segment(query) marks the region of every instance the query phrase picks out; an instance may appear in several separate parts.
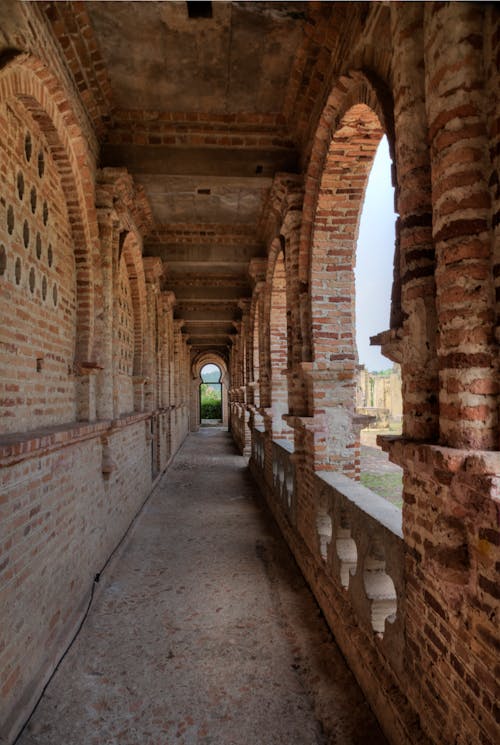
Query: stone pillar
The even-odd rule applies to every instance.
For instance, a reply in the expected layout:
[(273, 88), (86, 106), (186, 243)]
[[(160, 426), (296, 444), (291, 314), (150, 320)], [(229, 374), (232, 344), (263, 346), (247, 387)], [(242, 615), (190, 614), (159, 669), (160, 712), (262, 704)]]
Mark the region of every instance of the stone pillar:
[[(424, 9), (422, 3), (394, 3), (390, 5), (393, 40), (394, 100), (397, 181), (396, 187), (396, 208), (400, 215), (397, 227), (398, 251), (400, 258), (399, 270), (401, 286), (401, 303), (404, 320), (402, 346), (399, 356), (402, 366), (403, 399), (404, 403), (403, 434), (411, 439), (436, 440), (438, 432), (438, 377), (436, 347), (436, 319), (434, 274), (435, 256), (432, 234), (432, 204), (430, 158), (427, 136), (427, 121), (425, 109), (424, 46), (422, 21)], [(398, 320), (392, 316), (391, 322)]]
[(460, 448), (493, 449), (498, 448), (498, 353), (494, 336), (496, 322), (490, 220), (491, 203), (488, 182), (491, 172), (487, 135), (483, 37), (485, 5), (481, 3), (425, 4), (425, 29), (426, 99), (432, 162), (433, 231), (436, 250), (436, 278), (439, 333), (438, 353), (440, 376), (440, 440), (443, 445)]

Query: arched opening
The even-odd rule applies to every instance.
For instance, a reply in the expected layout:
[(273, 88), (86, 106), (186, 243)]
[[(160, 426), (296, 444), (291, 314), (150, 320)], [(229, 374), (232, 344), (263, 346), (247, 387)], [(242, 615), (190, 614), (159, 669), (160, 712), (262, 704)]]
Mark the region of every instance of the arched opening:
[(200, 372), (201, 382), (199, 388), (200, 414), (200, 420), (201, 426), (212, 426), (222, 424), (223, 418), (222, 385), (221, 379), (222, 373), (219, 367), (211, 362), (203, 366)]
[(356, 413), (356, 399), (358, 364), (355, 334), (355, 281), (356, 247), (360, 217), (368, 177), (378, 145), (383, 134), (383, 127), (375, 109), (363, 103), (352, 105), (342, 116), (329, 144), (319, 187), (314, 216), (310, 264), (311, 328), (313, 364), (313, 416), (320, 416), (325, 436), (315, 452), (317, 467), (340, 471), (353, 478), (359, 477), (359, 422)]
[(356, 341), (359, 365), (356, 398), (356, 412), (365, 419), (366, 426), (360, 430), (360, 479), (363, 484), (398, 506), (402, 505), (402, 470), (389, 462), (388, 457), (377, 444), (377, 434), (400, 434), (402, 426), (401, 366), (383, 356), (378, 347), (370, 344), (370, 338), (390, 327), (391, 297), (394, 268), (395, 224), (397, 216), (394, 211), (394, 190), (391, 179), (391, 161), (387, 137), (383, 136), (376, 152), (370, 172), (362, 207), (356, 251), (355, 289), (356, 299)]

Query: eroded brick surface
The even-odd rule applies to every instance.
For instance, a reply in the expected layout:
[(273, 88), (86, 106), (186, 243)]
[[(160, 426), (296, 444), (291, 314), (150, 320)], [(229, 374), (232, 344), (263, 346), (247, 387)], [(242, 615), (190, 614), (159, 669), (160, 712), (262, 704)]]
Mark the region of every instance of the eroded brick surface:
[[(223, 99), (208, 91), (198, 110), (179, 112), (174, 97), (151, 111), (135, 101), (120, 109), (112, 101), (121, 76), (105, 65), (101, 40), (84, 3), (8, 3), (0, 11), (0, 428), (0, 602), (0, 689), (6, 742), (12, 741), (78, 622), (94, 577), (189, 431), (199, 428), (199, 373), (204, 363), (217, 363), (222, 371), (224, 417), (241, 452), (251, 455), (251, 467), (366, 696), (391, 744), (490, 745), (498, 741), (499, 475), (499, 140), (498, 95), (500, 24), (497, 6), (484, 3), (317, 3), (294, 9), (257, 4), (252, 10), (301, 24), (294, 60), (272, 111), (235, 111), (236, 69)], [(386, 438), (384, 448), (404, 472), (402, 517), (359, 485), (359, 425), (355, 410), (354, 272), (357, 232), (366, 182), (381, 134), (389, 136), (397, 217), (390, 329), (378, 335), (384, 353), (401, 365), (403, 386), (403, 438)], [(170, 23), (185, 7), (160, 8)], [(182, 205), (169, 214), (161, 199)], [(116, 147), (128, 163), (112, 162)], [(253, 35), (264, 26), (256, 22), (244, 32)], [(259, 84), (258, 76), (249, 74), (245, 87)], [(285, 161), (294, 173), (279, 172)]]

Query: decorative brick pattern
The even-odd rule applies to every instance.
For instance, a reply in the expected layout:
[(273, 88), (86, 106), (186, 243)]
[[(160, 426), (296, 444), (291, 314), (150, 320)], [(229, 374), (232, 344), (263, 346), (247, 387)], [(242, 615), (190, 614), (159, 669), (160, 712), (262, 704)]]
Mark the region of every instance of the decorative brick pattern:
[(59, 173), (42, 132), (34, 120), (19, 103), (13, 101), (3, 105), (0, 115), (2, 126), (0, 154), (0, 169), (4, 179), (0, 209), (0, 241), (4, 250), (5, 266), (1, 279), (0, 310), (3, 319), (2, 330), (0, 392), (0, 411), (3, 432), (12, 432), (75, 420), (75, 375), (74, 371), (76, 312), (75, 264), (69, 221)]

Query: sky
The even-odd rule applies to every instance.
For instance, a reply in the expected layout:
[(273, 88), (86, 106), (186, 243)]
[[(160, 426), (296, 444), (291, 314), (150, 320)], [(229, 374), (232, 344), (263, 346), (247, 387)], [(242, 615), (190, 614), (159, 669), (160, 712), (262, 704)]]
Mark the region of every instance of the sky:
[(393, 363), (380, 354), (380, 348), (370, 346), (369, 337), (389, 329), (390, 303), (392, 285), (395, 236), (394, 190), (391, 184), (391, 161), (386, 137), (384, 136), (379, 145), (369, 177), (360, 224), (356, 258), (356, 337), (360, 364), (364, 364), (368, 370), (375, 371), (391, 368)]
[(218, 367), (213, 364), (209, 363), (202, 367), (201, 371), (200, 371), (202, 375), (205, 382), (218, 382), (220, 378), (220, 371)]

